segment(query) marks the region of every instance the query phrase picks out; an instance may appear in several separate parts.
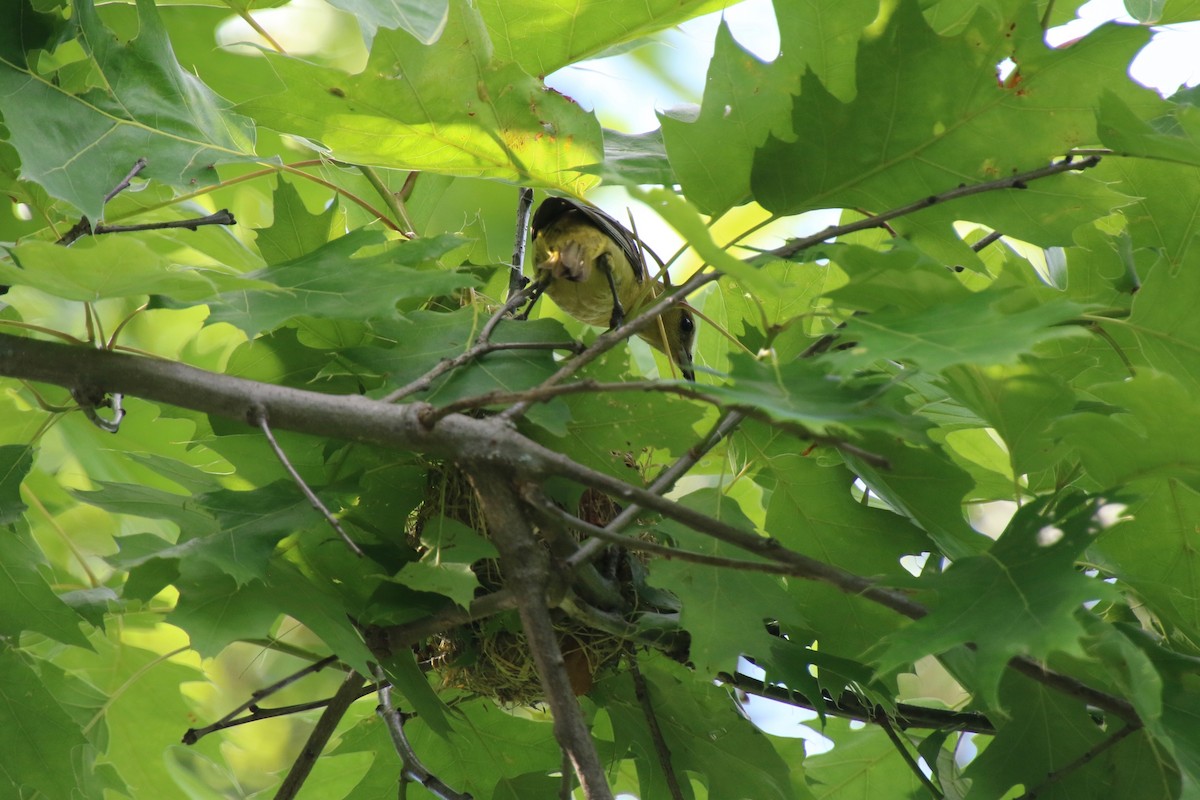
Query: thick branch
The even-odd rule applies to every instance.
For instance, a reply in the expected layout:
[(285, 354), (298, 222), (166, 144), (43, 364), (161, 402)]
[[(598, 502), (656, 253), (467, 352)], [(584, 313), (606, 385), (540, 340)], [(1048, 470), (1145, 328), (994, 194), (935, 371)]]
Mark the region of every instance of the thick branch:
[[(762, 557), (795, 567), (797, 576), (826, 583), (916, 619), (927, 614), (925, 607), (900, 593), (877, 586), (874, 581), (785, 548), (777, 541), (733, 526), (648, 491), (590, 469), (523, 436), (497, 418), (479, 419), (453, 414), (428, 429), (419, 418), (431, 407), (425, 404), (392, 405), (357, 395), (335, 396), (267, 384), (204, 371), (178, 363), (0, 334), (0, 375), (55, 384), (92, 396), (118, 392), (251, 423), (265, 413), (275, 428), (451, 458), (478, 474), (484, 469), (513, 481), (537, 483), (549, 476), (564, 477), (661, 514)], [(1011, 664), (1026, 675), (1135, 724), (1141, 724), (1130, 703), (1020, 657)]]
[(275, 795), (275, 800), (289, 800), (297, 795), (332, 735), (338, 723), (355, 700), (360, 696), (359, 692), (364, 682), (364, 678), (356, 672), (350, 672), (321, 716), (288, 774)]
[(501, 557), (501, 567), (506, 585), (516, 595), (522, 624), (554, 721), (554, 732), (557, 740), (571, 762), (587, 800), (613, 800), (604, 769), (571, 686), (559, 642), (546, 603), (550, 580), (549, 554), (537, 539), (513, 490), (501, 473), (481, 471), (470, 474), (489, 528)]

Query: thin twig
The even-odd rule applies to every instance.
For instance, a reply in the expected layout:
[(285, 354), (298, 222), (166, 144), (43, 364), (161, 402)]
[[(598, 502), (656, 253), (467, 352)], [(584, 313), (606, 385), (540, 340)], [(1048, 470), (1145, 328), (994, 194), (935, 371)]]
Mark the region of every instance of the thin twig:
[(796, 569), (790, 565), (766, 561), (752, 561), (717, 556), (689, 551), (616, 532), (587, 522), (562, 509), (543, 495), (538, 487), (529, 485), (522, 492), (522, 498), (533, 506), (536, 511), (590, 536), (631, 550), (653, 554), (668, 560), (676, 560), (716, 567), (781, 575), (796, 575)]
[(361, 558), (365, 555), (359, 547), (344, 530), (338, 521), (302, 478), (293, 466), (285, 453), (273, 435), (265, 412), (260, 411), (253, 415), (253, 422), (262, 430), (270, 446), (282, 465), (313, 507), (322, 515), (330, 526), (342, 539), (350, 550), (357, 556)]
[(354, 701), (358, 699), (365, 678), (352, 670), (347, 676), (317, 722), (304, 746), (275, 795), (274, 800), (291, 800), (297, 795), (342, 718)]
[(394, 708), (391, 698), (391, 685), (386, 679), (381, 669), (376, 667), (379, 703), (376, 712), (386, 725), (401, 763), (400, 783), (412, 782), (416, 783), (441, 800), (471, 800), (472, 795), (455, 791), (427, 769), (422, 763), (409, 743), (403, 729), (406, 717)]
[(1026, 189), (1028, 182), (1072, 171), (1082, 171), (1096, 166), (1100, 161), (1099, 155), (1093, 155), (1077, 161), (1070, 156), (1053, 164), (995, 180), (973, 184), (961, 184), (957, 187), (887, 211), (850, 223), (829, 227), (813, 235), (792, 241), (767, 253), (774, 258), (788, 259), (813, 246), (832, 238), (867, 229), (883, 226), (887, 221), (914, 213), (942, 203), (986, 192), (1008, 189)]
[(85, 217), (55, 243), (66, 247), (86, 235), (96, 236), (106, 234), (168, 229), (186, 229), (194, 231), (200, 226), (215, 225), (236, 225), (236, 220), (226, 208), (207, 216), (185, 219), (125, 225), (105, 224), (90, 225)]
[(143, 157), (139, 157), (135, 162), (128, 174), (112, 189), (103, 197), (103, 204), (107, 204), (118, 194), (125, 189), (130, 187), (132, 179), (136, 177), (147, 165), (147, 160)]
[(526, 187), (522, 187), (519, 192), (514, 249), (511, 263), (508, 290), (508, 301), (512, 300), (526, 285), (527, 281), (523, 275), (523, 267), (525, 259), (526, 244), (528, 237), (533, 195), (533, 189)]
[(634, 694), (643, 712), (651, 739), (668, 787), (672, 800), (683, 800), (684, 796), (674, 769), (672, 757), (653, 708), (648, 685), (638, 667), (636, 652), (630, 647), (627, 653), (627, 661), (634, 688)]
[(211, 725), (196, 729), (192, 728), (185, 732), (182, 740), (185, 745), (193, 744), (206, 735), (223, 727), (229, 727), (229, 723), (245, 711), (253, 709), (259, 702), (307, 676), (313, 674), (338, 661), (337, 655), (330, 655), (312, 663), (268, 686), (251, 692), (250, 699)]
[[(581, 352), (582, 344), (571, 342), (537, 343), (523, 342), (509, 343), (485, 341), (477, 342), (461, 354), (452, 358), (444, 359), (424, 374), (402, 387), (381, 398), (381, 402), (394, 403), (411, 395), (428, 389), (437, 378), (480, 357), (497, 351), (535, 349), (561, 349), (570, 352)], [(508, 303), (484, 325), (481, 338), (486, 334), (490, 335), (495, 326), (492, 321), (498, 322), (504, 313), (514, 304)]]
[(1059, 769), (1049, 773), (1044, 781), (1031, 789), (1016, 800), (1034, 800), (1039, 794), (1071, 773), (1085, 766), (1107, 750), (1119, 743), (1129, 735), (1141, 729), (1141, 725), (1127, 725), (1117, 732), (1094, 745), (1070, 763)]
[(237, 221), (228, 209), (222, 209), (207, 216), (177, 220), (173, 220), (126, 225), (119, 225), (97, 224), (92, 231), (92, 235), (170, 229), (186, 229), (194, 231), (199, 227), (210, 225), (235, 225)]
[(974, 252), (980, 252), (991, 244), (1001, 239), (1003, 235), (1000, 231), (992, 231), (970, 246)]
[[(651, 492), (662, 495), (669, 491), (678, 479), (687, 473), (705, 455), (743, 422), (747, 415), (739, 411), (732, 411), (721, 418), (708, 434), (657, 476), (646, 489)], [(572, 568), (599, 555), (608, 544), (604, 539), (593, 538), (582, 543), (574, 556), (566, 560), (566, 565)], [(617, 533), (634, 521), (641, 510), (640, 506), (633, 504), (625, 507), (604, 527), (609, 533)]]
[(718, 673), (715, 679), (747, 694), (762, 697), (796, 707), (812, 710), (822, 714), (876, 724), (882, 719), (888, 719), (899, 729), (931, 729), (954, 730), (992, 735), (997, 731), (992, 722), (982, 713), (970, 711), (957, 711), (901, 703), (891, 712), (879, 705), (865, 703), (857, 692), (847, 691), (836, 697), (826, 694), (819, 704), (802, 693), (786, 687), (769, 684), (742, 674)]
[(395, 216), (397, 222), (405, 226), (405, 236), (410, 239), (416, 237), (415, 226), (399, 193), (391, 191), (382, 180), (374, 168), (360, 164), (356, 166), (384, 201)]
[(908, 744), (899, 734), (885, 715), (876, 721), (886, 734), (900, 756), (922, 785), (928, 790), (932, 797), (941, 800), (944, 796), (942, 790), (933, 783), (924, 773), (919, 764), (913, 757), (908, 748)]

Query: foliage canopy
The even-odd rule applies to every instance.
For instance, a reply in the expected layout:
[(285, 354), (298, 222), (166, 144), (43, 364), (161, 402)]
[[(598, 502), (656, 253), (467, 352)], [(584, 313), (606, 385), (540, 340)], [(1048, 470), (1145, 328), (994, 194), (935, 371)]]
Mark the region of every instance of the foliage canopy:
[[(405, 780), (413, 796), (553, 799), (567, 780), (586, 798), (967, 798), (1200, 798), (1200, 455), (1200, 263), (1200, 119), (1191, 90), (1165, 100), (1126, 77), (1149, 28), (1109, 24), (1068, 45), (1047, 47), (1045, 31), (1074, 17), (1077, 1), (776, 2), (783, 53), (763, 63), (720, 25), (700, 107), (661, 113), (658, 131), (621, 135), (543, 81), (553, 70), (622, 49), (723, 5), (710, 0), (334, 1), (253, 12), (321, 14), (322, 47), (231, 44), (230, 22), (255, 20), (243, 2), (20, 0), (0, 11), (0, 182), (10, 201), (0, 219), (0, 708), (0, 786), (5, 797), (391, 797)], [(578, 197), (602, 184), (622, 187), (687, 241), (670, 266), (681, 299), (702, 313), (695, 385), (623, 329), (602, 336), (543, 302), (528, 322), (503, 314), (526, 188)], [(833, 749), (806, 757), (801, 741), (758, 731), (759, 695), (811, 710)], [(1196, 18), (1194, 2), (1128, 3), (1143, 24)], [(814, 235), (806, 211), (836, 211), (840, 226)], [(241, 703), (246, 725), (221, 716)]]

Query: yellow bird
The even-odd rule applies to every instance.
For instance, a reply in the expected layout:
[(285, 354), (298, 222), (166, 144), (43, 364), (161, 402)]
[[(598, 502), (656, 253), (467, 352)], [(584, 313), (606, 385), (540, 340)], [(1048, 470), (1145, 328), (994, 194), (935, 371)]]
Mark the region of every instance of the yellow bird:
[[(632, 313), (659, 297), (667, 288), (657, 280), (645, 288), (646, 266), (635, 236), (617, 221), (599, 209), (570, 199), (549, 197), (536, 210), (531, 224), (534, 246), (535, 284), (525, 316), (544, 291), (569, 315), (587, 324), (615, 328), (623, 323), (627, 307)], [(637, 335), (671, 358), (687, 380), (694, 380), (692, 349), (696, 331), (694, 315), (685, 306), (676, 305), (661, 314), (662, 329), (656, 323), (642, 329)]]

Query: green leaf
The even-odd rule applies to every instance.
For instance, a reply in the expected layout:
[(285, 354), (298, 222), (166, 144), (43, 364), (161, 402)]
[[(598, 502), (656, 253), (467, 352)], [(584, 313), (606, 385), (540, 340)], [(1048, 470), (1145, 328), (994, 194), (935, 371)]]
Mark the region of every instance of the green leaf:
[(1140, 601), (1169, 630), (1188, 636), (1200, 636), (1200, 594), (1178, 588), (1200, 582), (1200, 559), (1192, 545), (1197, 520), (1200, 520), (1200, 492), (1173, 476), (1140, 479), (1130, 486), (1137, 494), (1120, 516), (1126, 521), (1097, 543), (1096, 550), (1106, 570), (1135, 592)]
[(472, 564), (481, 559), (499, 557), (492, 543), (463, 524), (439, 515), (426, 521), (421, 536), (421, 541), (426, 550), (419, 561), (407, 563), (393, 579), (412, 589), (446, 595), (463, 608), (467, 608), (475, 596), (475, 590), (481, 586), (477, 576), (471, 569)]
[(354, 15), (360, 24), (372, 30), (376, 27), (398, 28), (407, 32), (424, 45), (434, 44), (441, 35), (446, 25), (448, 13), (448, 0), (332, 0), (331, 4)]
[[(885, 581), (909, 577), (900, 564), (901, 557), (922, 552), (929, 547), (925, 533), (885, 510), (864, 505), (852, 495), (856, 476), (842, 465), (822, 465), (815, 455), (805, 456), (797, 452), (793, 439), (749, 426), (745, 430), (749, 453), (756, 463), (770, 463), (774, 467), (760, 476), (761, 485), (769, 494), (764, 528), (784, 546), (857, 574)], [(902, 623), (894, 612), (815, 581), (788, 581), (787, 590), (797, 608), (802, 608), (809, 626), (821, 621), (820, 651), (825, 654), (857, 657)]]
[(270, 264), (279, 264), (300, 258), (328, 243), (331, 226), (339, 209), (336, 202), (331, 204), (320, 214), (309, 214), (298, 192), (290, 182), (280, 179), (272, 197), (273, 221), (271, 226), (257, 229), (255, 243), (264, 260)]
[(881, 786), (886, 786), (890, 796), (901, 798), (920, 797), (928, 792), (920, 783), (909, 766), (896, 753), (895, 745), (880, 727), (868, 725), (855, 729), (850, 722), (834, 718), (823, 727), (822, 732), (837, 743), (832, 750), (806, 759), (806, 773), (814, 796), (820, 800), (865, 800), (874, 796)]
[[(185, 699), (180, 687), (203, 680), (204, 672), (179, 662), (179, 654), (154, 652), (114, 639), (94, 638), (95, 651), (73, 650), (73, 658), (65, 666), (84, 677), (108, 698), (102, 710), (108, 733), (108, 744), (104, 759), (115, 767), (128, 787), (124, 792), (131, 797), (169, 797), (178, 795), (179, 789), (169, 770), (165, 752), (178, 743), (183, 732), (196, 723), (195, 708)], [(153, 620), (143, 631), (170, 636), (169, 642), (179, 642), (178, 632), (171, 636), (165, 627), (154, 628), (160, 620)], [(127, 617), (132, 629), (142, 627), (146, 621)], [(170, 646), (160, 637), (158, 641), (164, 648)]]
[[(794, 618), (798, 616), (778, 576), (749, 571), (722, 569), (664, 558), (655, 564), (649, 580), (654, 586), (669, 590), (682, 601), (681, 623), (691, 634), (689, 658), (704, 675), (733, 671), (740, 655), (770, 652), (770, 640), (765, 625), (766, 620)], [(664, 521), (656, 527), (683, 549), (721, 557), (745, 559), (745, 552), (671, 521)], [(710, 490), (703, 490), (688, 495), (683, 501), (688, 506), (748, 531), (754, 529), (735, 502)]]
[(883, 359), (908, 362), (930, 372), (938, 372), (955, 365), (969, 363), (987, 365), (1011, 363), (1041, 342), (1083, 333), (1080, 328), (1061, 324), (1078, 316), (1080, 307), (1064, 299), (1033, 303), (1017, 289), (963, 293), (955, 302), (932, 306), (917, 314), (893, 308), (854, 317), (847, 321), (845, 336), (856, 345), (831, 357), (841, 370), (848, 372), (866, 367)]
[(2, 445), (0, 449), (0, 526), (10, 524), (20, 517), (27, 507), (20, 499), (20, 488), (33, 463), (33, 451), (31, 447), (23, 445)]
[(92, 220), (101, 219), (105, 195), (123, 179), (140, 157), (149, 164), (140, 176), (182, 188), (217, 182), (215, 164), (254, 160), (253, 127), (249, 120), (231, 113), (227, 104), (177, 61), (152, 0), (138, 0), (139, 36), (123, 44), (101, 22), (91, 0), (80, 0), (74, 7), (81, 30), (81, 39), (102, 75), (104, 87), (76, 96), (45, 77), (12, 63), (0, 61), (0, 113), (21, 156), (23, 178), (38, 182), (52, 195), (68, 202)]
[(1060, 444), (1049, 432), (1052, 423), (1072, 410), (1077, 400), (1075, 393), (1054, 377), (1026, 364), (1012, 367), (998, 367), (966, 366), (948, 370), (943, 377), (947, 391), (989, 424), (1004, 442), (1010, 462), (1009, 474), (1014, 477), (1048, 468), (1062, 455)]
[(717, 245), (701, 217), (690, 203), (672, 191), (661, 189), (646, 190), (630, 186), (630, 194), (648, 205), (661, 216), (687, 240), (689, 244), (704, 261), (739, 283), (743, 289), (754, 292), (765, 297), (779, 292), (780, 288), (769, 274), (733, 256), (723, 248)]
[(502, 712), (489, 700), (475, 700), (459, 704), (450, 718), (453, 730), (449, 737), (437, 736), (421, 717), (414, 719), (406, 728), (410, 743), (428, 769), (460, 791), (468, 791), (477, 797), (491, 797), (494, 786), (504, 779), (513, 779), (530, 772), (550, 773), (561, 768), (561, 756), (550, 735), (549, 722)]
[[(891, 509), (914, 522), (928, 533), (931, 543), (943, 554), (952, 559), (978, 554), (985, 548), (987, 539), (973, 530), (967, 523), (961, 503), (971, 489), (972, 480), (964, 471), (957, 467), (941, 448), (934, 446), (919, 448), (906, 445), (889, 436), (872, 435), (855, 444), (878, 458), (874, 459), (843, 453), (846, 463), (863, 481), (872, 494), (878, 497)], [(878, 459), (882, 459), (886, 466), (880, 466)]]
[[(717, 32), (714, 57), (710, 64), (703, 105), (695, 120), (682, 118), (675, 112), (659, 113), (661, 130), (672, 165), (690, 201), (705, 214), (718, 214), (750, 199), (750, 172), (756, 149), (764, 144), (771, 133), (785, 139), (790, 133), (791, 96), (799, 92), (798, 74), (781, 63), (764, 64), (736, 43), (723, 20)], [(781, 11), (793, 4), (780, 4)]]
[(1132, 379), (1096, 385), (1090, 388), (1090, 395), (1107, 405), (1098, 410), (1087, 409), (1058, 421), (1054, 427), (1055, 434), (1065, 437), (1080, 457), (1089, 475), (1100, 487), (1115, 487), (1129, 481), (1152, 477), (1168, 477), (1200, 490), (1200, 412), (1192, 393), (1171, 376), (1144, 370)]
[[(358, 230), (336, 239), (310, 254), (252, 273), (250, 277), (274, 285), (274, 289), (224, 293), (212, 304), (211, 322), (228, 321), (252, 336), (299, 316), (335, 319), (389, 318), (396, 315), (396, 303), (403, 299), (441, 294), (472, 284), (474, 280), (468, 274), (431, 268), (417, 270), (412, 267), (430, 262), (462, 244), (458, 236), (446, 235), (399, 244), (372, 255), (353, 257), (360, 249), (383, 243), (383, 236), (379, 232)], [(345, 271), (352, 271), (353, 281), (347, 283)]]
[[(998, 18), (977, 10), (962, 35), (942, 38), (929, 29), (916, 4), (897, 4), (876, 25), (877, 33), (858, 47), (858, 93), (849, 104), (831, 95), (812, 74), (803, 78), (789, 134), (769, 140), (756, 154), (751, 180), (755, 199), (776, 214), (793, 214), (816, 208), (854, 208), (877, 213), (972, 181), (984, 181), (1041, 166), (1073, 148), (1096, 140), (1094, 105), (1101, 90), (1128, 86), (1123, 71), (1147, 34), (1130, 28), (1104, 27), (1068, 48), (1053, 50), (1044, 46), (1042, 29), (1032, 6), (1014, 6), (1015, 11)], [(1104, 212), (1103, 205), (1066, 213), (1057, 191), (1046, 193), (1039, 182), (1026, 190), (929, 208), (901, 222), (949, 263), (975, 258), (949, 228), (955, 220), (970, 219), (1043, 246), (1069, 243), (1074, 228)], [(1020, 66), (1002, 86), (996, 79), (996, 65), (1010, 57)], [(1005, 210), (1003, 222), (992, 218), (993, 209), (1011, 203), (1027, 204), (1026, 213)], [(1123, 97), (1135, 97), (1131, 89), (1119, 89)], [(1007, 142), (1002, 152), (993, 147), (996, 141)]]
[(61, 642), (86, 648), (90, 646), (79, 626), (82, 618), (57, 596), (39, 572), (46, 558), (27, 534), (12, 529), (0, 531), (0, 636), (17, 637), (24, 631), (36, 631)]
[(1189, 103), (1179, 103), (1163, 100), (1152, 107), (1153, 116), (1145, 122), (1114, 91), (1106, 90), (1100, 97), (1097, 112), (1097, 125), (1101, 140), (1107, 146), (1125, 155), (1143, 157), (1200, 167), (1200, 109)]
[(1131, 314), (1123, 327), (1134, 335), (1138, 349), (1127, 355), (1139, 366), (1145, 364), (1156, 370), (1170, 374), (1185, 385), (1200, 389), (1200, 321), (1194, 313), (1194, 305), (1189, 301), (1200, 288), (1200, 265), (1190, 253), (1184, 264), (1175, 269), (1165, 260), (1158, 263), (1144, 276), (1141, 290), (1134, 296)]
[[(1101, 729), (1082, 706), (1059, 693), (1011, 673), (1003, 681), (1001, 696), (1008, 717), (997, 717), (999, 731), (987, 748), (964, 771), (963, 778), (972, 784), (968, 797), (1003, 797), (1014, 787), (1046, 789), (1045, 797), (1066, 799), (1079, 797), (1136, 796), (1150, 787), (1155, 796), (1174, 797), (1173, 785), (1178, 785), (1177, 774), (1143, 733), (1136, 733), (1112, 749), (1107, 749), (1080, 765), (1079, 756), (1120, 731), (1121, 723), (1111, 722), (1106, 730)], [(1062, 772), (1060, 781), (1048, 782), (1048, 777)]]
[(581, 0), (568, 6), (554, 0), (528, 0), (516, 6), (501, 0), (480, 0), (480, 10), (495, 46), (497, 61), (516, 61), (528, 74), (545, 76), (569, 64), (595, 57), (616, 46), (671, 27), (698, 15), (723, 9), (725, 4), (716, 0), (658, 0), (615, 6), (608, 0)]
[(179, 580), (174, 582), (179, 591), (179, 598), (174, 609), (166, 620), (188, 632), (191, 648), (204, 657), (214, 657), (229, 644), (239, 639), (265, 638), (279, 613), (266, 587), (259, 580), (241, 585), (212, 567), (203, 566), (187, 569)]
[(356, 76), (283, 56), (271, 56), (271, 61), (288, 90), (243, 104), (240, 109), (268, 128), (321, 142), (338, 160), (398, 169), (539, 183), (579, 194), (596, 181), (574, 169), (600, 160), (603, 151), (599, 126), (594, 117), (505, 59), (493, 59), (491, 42), (478, 11), (464, 0), (452, 0), (445, 32), (436, 44), (425, 46), (404, 33), (381, 31), (374, 40), (367, 68)]
[(86, 789), (87, 773), (75, 774), (72, 766), (82, 761), (90, 772), (95, 753), (83, 735), (80, 724), (71, 719), (26, 658), (10, 646), (0, 646), (0, 719), (6, 721), (0, 727), (0, 748), (5, 754), (0, 763), (0, 782), (7, 783), (5, 794), (10, 797), (26, 797), (29, 790), (51, 797), (77, 797), (98, 798), (99, 794)]
[[(864, 30), (875, 18), (878, 9), (870, 3), (846, 3), (839, 0), (816, 0), (805, 3), (782, 3), (774, 7), (784, 47), (778, 61), (799, 77), (807, 68), (831, 94), (844, 102), (850, 102), (858, 90), (856, 54)], [(942, 3), (925, 9), (926, 14), (935, 13)]]
[(1078, 641), (1085, 631), (1077, 616), (1085, 602), (1113, 595), (1110, 586), (1078, 573), (1074, 562), (1101, 528), (1094, 517), (1099, 503), (1075, 498), (1052, 510), (1046, 501), (1036, 501), (1020, 508), (1001, 537), (986, 554), (958, 559), (944, 572), (926, 576), (919, 582), (937, 595), (929, 614), (884, 639), (876, 658), (880, 674), (893, 671), (925, 655), (943, 653), (959, 645), (974, 643), (977, 688), (990, 708), (999, 708), (998, 687), (1006, 664), (1017, 654), (1043, 659), (1053, 651), (1080, 652)]
[(674, 185), (678, 182), (673, 164), (668, 159), (664, 144), (664, 135), (662, 129), (636, 134), (628, 134), (606, 129), (604, 133), (604, 161), (583, 170), (626, 185)]
[(158, 294), (184, 301), (204, 300), (219, 291), (266, 289), (271, 284), (239, 276), (217, 269), (202, 269), (173, 264), (141, 241), (111, 237), (85, 239), (68, 249), (46, 242), (31, 242), (7, 249), (16, 265), (0, 262), (0, 280), (9, 285), (30, 286), (53, 296), (75, 301), (92, 302), (105, 298), (130, 297)]
[(865, 430), (882, 430), (917, 439), (926, 425), (922, 420), (909, 414), (889, 392), (885, 380), (842, 381), (827, 373), (823, 365), (810, 360), (787, 363), (770, 362), (735, 353), (730, 359), (732, 368), (729, 385), (705, 385), (700, 390), (720, 403), (722, 407), (744, 409), (797, 428), (806, 433), (826, 436)]
[[(692, 772), (702, 778), (710, 797), (732, 800), (790, 800), (795, 797), (788, 775), (800, 765), (784, 763), (767, 738), (736, 711), (727, 693), (705, 681), (697, 681), (681, 667), (659, 658), (641, 660), (640, 665), (658, 725), (671, 756), (671, 765), (681, 783), (686, 784), (686, 776)], [(669, 797), (659, 758), (647, 729), (642, 706), (635, 697), (632, 680), (626, 673), (605, 680), (599, 687), (597, 702), (610, 713), (617, 736), (631, 742), (638, 769), (641, 797)]]

